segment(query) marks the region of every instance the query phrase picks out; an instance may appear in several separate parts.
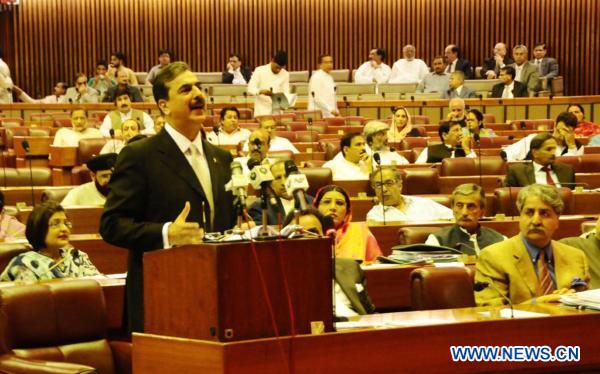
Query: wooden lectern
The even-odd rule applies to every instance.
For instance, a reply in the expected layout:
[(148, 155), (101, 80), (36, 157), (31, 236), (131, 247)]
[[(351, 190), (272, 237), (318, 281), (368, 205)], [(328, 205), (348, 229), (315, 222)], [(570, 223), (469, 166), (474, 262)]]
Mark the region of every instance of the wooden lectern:
[[(247, 242), (194, 245), (150, 252), (144, 255), (144, 294), (145, 332), (156, 334), (224, 342), (276, 336), (251, 244)], [(279, 336), (292, 334), (286, 289), (286, 279), (295, 319), (295, 333), (308, 335), (311, 331), (311, 322), (323, 322), (325, 331), (333, 331), (332, 281), (333, 277), (331, 239), (299, 239), (255, 242), (256, 252), (272, 308)]]

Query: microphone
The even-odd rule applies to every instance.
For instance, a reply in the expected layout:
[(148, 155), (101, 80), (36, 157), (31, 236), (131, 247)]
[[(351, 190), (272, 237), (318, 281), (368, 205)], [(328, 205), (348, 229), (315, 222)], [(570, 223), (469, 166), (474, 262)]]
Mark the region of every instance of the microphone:
[(115, 134), (115, 130), (112, 128), (110, 128), (109, 131), (110, 136), (113, 143), (113, 152), (117, 154), (116, 149)]
[(478, 150), (478, 160), (479, 180), (479, 184), (483, 189), (482, 176), (482, 166), (481, 157), (482, 157), (481, 153), (481, 149), (480, 134), (474, 132), (473, 137)]
[(31, 193), (32, 205), (35, 209), (35, 203), (34, 188), (33, 183), (32, 166), (32, 162), (31, 157), (29, 157), (30, 150), (30, 146), (28, 141), (27, 140), (23, 140), (21, 144), (26, 153), (26, 157), (28, 160), (29, 169), (30, 177), (30, 189)]
[(274, 180), (272, 173), (270, 171), (268, 166), (262, 165), (257, 159), (251, 158), (248, 161), (247, 166), (250, 171), (249, 178), (250, 178), (250, 182), (255, 190), (261, 189), (261, 203), (262, 219), (261, 228), (259, 232), (259, 235), (264, 237), (269, 236), (267, 210), (267, 202), (269, 198), (269, 189), (270, 182)]
[[(343, 96), (343, 99), (345, 107), (345, 117), (349, 116), (348, 115), (348, 108), (349, 104), (348, 101), (347, 96)], [(343, 121), (346, 122), (346, 120)]]
[(483, 96), (480, 94), (477, 95), (477, 96), (479, 100), (483, 100)]
[[(474, 287), (474, 291), (476, 292), (480, 292), (489, 287), (491, 287), (503, 300), (507, 301), (508, 304), (510, 308), (511, 314), (511, 319), (514, 319), (514, 310), (512, 301), (507, 296), (500, 292), (494, 284), (493, 282), (475, 282)], [(489, 279), (487, 276), (481, 275), (483, 276)]]
[(286, 180), (285, 184), (286, 192), (290, 195), (294, 197), (299, 203), (301, 211), (305, 211), (308, 206), (305, 194), (307, 189), (309, 188), (309, 184), (307, 179), (305, 175), (299, 172), (297, 167), (293, 160), (286, 160), (284, 164), (285, 166)]
[(243, 93), (245, 105), (246, 109), (248, 105), (247, 105), (248, 103), (247, 98), (248, 94), (245, 90)]
[(410, 98), (410, 99), (413, 103), (415, 100), (414, 96), (411, 95)]
[(383, 224), (385, 227), (386, 223), (386, 217), (385, 213), (386, 213), (384, 197), (383, 182), (383, 170), (381, 167), (381, 158), (379, 153), (375, 152), (374, 154), (373, 152), (373, 158), (374, 160), (377, 164), (379, 169), (380, 179), (380, 188), (381, 200), (383, 215)]
[(231, 179), (225, 186), (225, 191), (232, 191), (234, 195), (239, 198), (239, 203), (243, 208), (246, 204), (247, 192), (248, 181), (246, 177), (243, 173), (242, 166), (239, 161), (234, 161), (230, 164), (231, 174)]
[(381, 95), (384, 102), (385, 102), (386, 98), (385, 96), (385, 92), (381, 92)]

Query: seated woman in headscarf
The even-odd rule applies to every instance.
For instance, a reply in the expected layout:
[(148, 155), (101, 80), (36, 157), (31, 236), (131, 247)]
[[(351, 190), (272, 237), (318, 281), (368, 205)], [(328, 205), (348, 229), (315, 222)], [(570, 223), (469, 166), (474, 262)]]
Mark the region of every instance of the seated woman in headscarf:
[(391, 110), (393, 111), (392, 123), (388, 132), (388, 141), (391, 143), (397, 143), (401, 141), (406, 137), (421, 137), (421, 134), (417, 128), (413, 127), (411, 121), (410, 116), (406, 108), (402, 107), (395, 107)]
[(101, 274), (92, 263), (87, 254), (72, 247), (69, 241), (72, 224), (68, 219), (62, 206), (54, 202), (46, 202), (35, 207), (28, 218), (25, 234), (33, 250), (20, 254), (11, 260), (4, 271), (0, 275), (0, 281), (31, 280), (91, 276)]
[(364, 222), (351, 222), (351, 208), (350, 199), (346, 191), (338, 186), (332, 185), (328, 185), (319, 190), (312, 204), (324, 215), (332, 218), (336, 232), (335, 246), (336, 256), (342, 258), (348, 258), (365, 261), (367, 263), (375, 261), (382, 253), (375, 238)]

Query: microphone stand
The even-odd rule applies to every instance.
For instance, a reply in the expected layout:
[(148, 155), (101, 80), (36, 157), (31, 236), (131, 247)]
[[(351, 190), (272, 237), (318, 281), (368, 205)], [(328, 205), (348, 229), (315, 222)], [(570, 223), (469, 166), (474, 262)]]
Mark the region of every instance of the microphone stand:
[(379, 153), (375, 152), (373, 155), (373, 159), (375, 160), (377, 164), (379, 169), (380, 179), (380, 188), (381, 200), (383, 215), (383, 224), (385, 227), (386, 223), (386, 213), (384, 197), (383, 178), (383, 169), (381, 166), (381, 159)]
[(477, 146), (478, 152), (478, 158), (479, 180), (481, 188), (483, 188), (482, 177), (482, 172), (481, 153), (481, 149), (480, 134), (474, 133), (473, 137)]
[[(500, 292), (500, 290), (494, 285), (493, 281), (491, 282), (476, 282), (474, 286), (474, 291), (476, 292), (480, 292), (484, 290), (485, 288), (490, 287), (491, 287), (505, 302), (506, 300), (511, 312), (510, 318), (514, 320), (514, 310), (512, 301), (507, 296)], [(488, 276), (482, 275), (486, 278), (491, 281), (491, 280)]]
[[(311, 147), (311, 149), (314, 143), (313, 132), (313, 130), (312, 126), (313, 122), (312, 117), (310, 117), (307, 119), (308, 123), (308, 128), (310, 136)], [(315, 161), (314, 160), (314, 149), (312, 153), (311, 151), (311, 160)]]
[(110, 136), (113, 143), (113, 152), (117, 154), (116, 149), (115, 132), (114, 129), (111, 128), (109, 131)]
[(35, 209), (35, 204), (34, 187), (33, 183), (32, 166), (32, 162), (30, 154), (30, 148), (29, 144), (27, 140), (23, 140), (22, 145), (26, 153), (26, 157), (28, 161), (30, 177), (30, 184), (31, 188), (30, 189), (31, 193), (32, 205)]

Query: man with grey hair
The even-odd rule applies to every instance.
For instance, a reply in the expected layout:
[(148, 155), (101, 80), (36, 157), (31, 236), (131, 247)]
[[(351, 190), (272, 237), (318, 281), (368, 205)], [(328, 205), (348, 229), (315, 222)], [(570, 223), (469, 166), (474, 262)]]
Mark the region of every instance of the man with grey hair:
[(481, 74), (482, 78), (487, 79), (495, 79), (499, 76), (501, 68), (514, 63), (514, 61), (508, 56), (506, 44), (502, 43), (497, 43), (494, 47), (493, 52), (493, 56), (489, 58), (485, 59), (483, 66), (482, 64)]
[(402, 178), (399, 170), (393, 167), (378, 168), (370, 174), (370, 180), (371, 186), (377, 196), (379, 203), (372, 208), (367, 214), (367, 221), (373, 222), (416, 221), (425, 221), (448, 220), (452, 219), (452, 211), (448, 208), (432, 200), (422, 197), (406, 195), (402, 195)]
[(552, 240), (553, 235), (559, 226), (559, 218), (564, 206), (558, 190), (552, 186), (535, 184), (523, 188), (519, 193), (517, 199), (517, 207), (520, 213), (519, 222), (520, 233), (512, 238), (492, 245), (483, 249), (477, 261), (475, 281), (491, 285), (475, 294), (476, 304), (480, 306), (504, 304), (507, 297), (514, 304), (527, 303), (558, 302), (561, 294), (574, 292), (575, 288), (587, 287), (589, 280), (587, 257), (581, 250)]
[(475, 98), (476, 94), (474, 90), (468, 87), (464, 87), (465, 74), (461, 71), (456, 71), (450, 74), (449, 83), (449, 89), (442, 92), (442, 99), (463, 98)]
[(504, 235), (490, 228), (481, 226), (478, 221), (484, 216), (486, 199), (484, 190), (479, 185), (471, 183), (458, 185), (451, 195), (452, 210), (454, 215), (455, 224), (437, 231), (430, 234), (425, 243), (429, 245), (442, 246), (457, 248), (467, 255), (479, 255), (481, 249), (493, 244), (507, 239)]
[(404, 58), (400, 59), (393, 64), (391, 75), (388, 83), (418, 83), (422, 81), (425, 76), (429, 73), (429, 69), (424, 61), (415, 57), (415, 47), (411, 45), (405, 45), (403, 48), (403, 54)]
[(516, 45), (513, 49), (514, 64), (510, 65), (514, 67), (516, 73), (515, 80), (527, 86), (530, 96), (536, 95), (540, 88), (539, 72), (536, 66), (528, 61), (528, 50), (526, 46), (522, 45)]
[(366, 150), (373, 160), (376, 166), (377, 161), (373, 155), (376, 153), (379, 155), (380, 165), (398, 165), (409, 164), (408, 160), (394, 150), (389, 148), (388, 143), (388, 137), (389, 125), (383, 122), (377, 121), (369, 121), (365, 126), (363, 130), (363, 135), (366, 141)]

